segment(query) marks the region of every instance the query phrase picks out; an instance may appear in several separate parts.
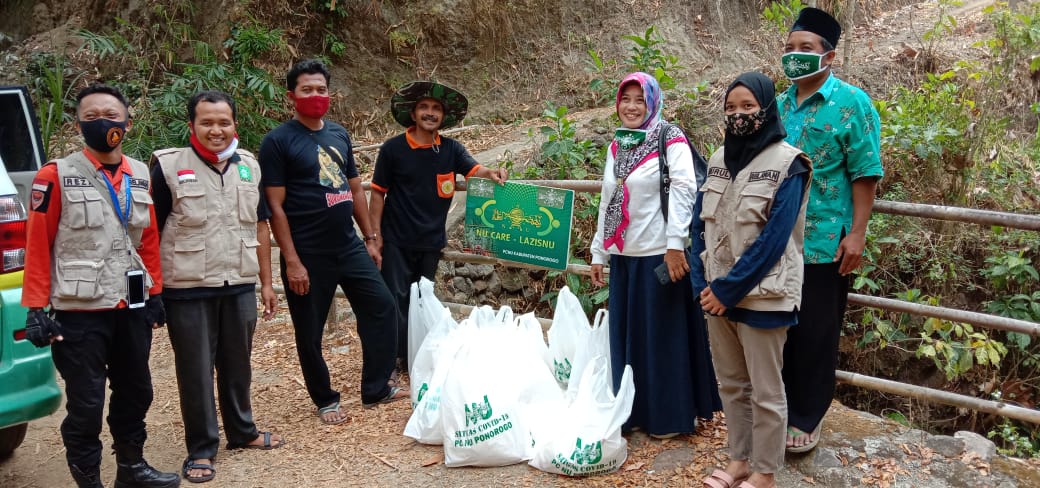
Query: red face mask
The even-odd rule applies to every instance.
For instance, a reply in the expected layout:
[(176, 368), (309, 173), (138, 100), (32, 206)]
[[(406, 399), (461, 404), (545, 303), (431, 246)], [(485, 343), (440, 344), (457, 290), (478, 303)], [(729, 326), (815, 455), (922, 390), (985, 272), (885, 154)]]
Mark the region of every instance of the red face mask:
[(328, 111), (330, 104), (330, 96), (315, 95), (307, 97), (294, 97), (294, 108), (300, 114), (306, 117), (318, 119), (322, 118)]

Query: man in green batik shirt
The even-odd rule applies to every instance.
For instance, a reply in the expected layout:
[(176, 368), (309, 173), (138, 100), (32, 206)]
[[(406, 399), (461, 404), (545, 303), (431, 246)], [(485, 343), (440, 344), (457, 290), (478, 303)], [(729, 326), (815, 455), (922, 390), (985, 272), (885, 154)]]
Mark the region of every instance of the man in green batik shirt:
[(806, 214), (804, 251), (805, 269), (802, 298), (797, 325), (789, 329), (784, 356), (783, 378), (789, 403), (788, 452), (806, 452), (818, 443), (821, 423), (833, 397), (838, 343), (846, 306), (850, 274), (860, 266), (868, 223), (878, 182), (883, 175), (880, 150), (880, 121), (869, 97), (864, 91), (835, 77), (830, 71), (841, 30), (840, 24), (828, 13), (814, 8), (804, 8), (789, 33), (782, 62), (785, 74), (793, 82), (791, 87), (777, 97), (778, 109), (788, 135), (786, 141), (804, 151), (813, 162), (813, 177)]

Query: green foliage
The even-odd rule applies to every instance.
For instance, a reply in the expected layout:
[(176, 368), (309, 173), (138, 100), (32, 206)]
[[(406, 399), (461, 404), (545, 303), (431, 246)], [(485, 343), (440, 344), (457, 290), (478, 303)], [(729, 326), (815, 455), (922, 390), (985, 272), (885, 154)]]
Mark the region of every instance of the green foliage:
[[(998, 450), (1002, 455), (1029, 458), (1040, 457), (1040, 444), (1035, 440), (1040, 439), (1040, 433), (1034, 425), (1032, 434), (1026, 429), (1018, 427), (1015, 421), (1005, 418), (996, 428), (987, 432), (987, 437), (995, 440), (999, 445)], [(999, 392), (995, 392), (994, 396), (996, 400), (1001, 400)]]
[[(594, 290), (587, 276), (571, 273), (565, 273), (561, 271), (551, 271), (546, 273), (546, 279), (559, 281), (561, 277), (565, 285), (569, 287), (578, 299), (586, 315), (591, 317), (596, 309), (608, 300), (609, 293), (609, 285)], [(551, 307), (555, 308), (559, 290), (564, 285), (552, 286), (552, 291), (547, 292), (540, 297), (539, 301), (549, 303)], [(582, 258), (572, 257), (568, 263), (582, 265), (587, 264)]]
[[(970, 324), (950, 321), (931, 317), (919, 317), (904, 313), (884, 314), (868, 310), (863, 315), (863, 324), (868, 327), (858, 345), (862, 347), (876, 343), (880, 348), (895, 347), (915, 352), (916, 357), (930, 359), (951, 381), (972, 370), (975, 365), (998, 368), (1008, 351), (1003, 343), (990, 337), (987, 332), (975, 330)], [(918, 288), (895, 294), (899, 300), (933, 306), (941, 305), (938, 297), (922, 295)]]
[(591, 174), (590, 169), (598, 173), (602, 168), (603, 160), (598, 157), (598, 149), (595, 143), (586, 139), (578, 140), (576, 136), (576, 124), (566, 116), (569, 109), (565, 106), (555, 106), (550, 102), (546, 102), (546, 107), (541, 116), (550, 124), (539, 127), (539, 132), (548, 139), (541, 145), (541, 159), (537, 167), (529, 167), (527, 177), (546, 179), (585, 179)]
[[(624, 68), (627, 72), (641, 71), (653, 75), (658, 81), (662, 91), (669, 91), (677, 87), (679, 83), (678, 72), (682, 69), (677, 56), (665, 53), (662, 49), (666, 41), (652, 24), (640, 35), (626, 35), (621, 38), (631, 42), (629, 57), (625, 59)], [(612, 60), (605, 60), (600, 53), (591, 48), (588, 52), (590, 59), (586, 60), (586, 71), (595, 75), (589, 84), (589, 90), (594, 94), (596, 103), (601, 103), (612, 99), (620, 81), (617, 73), (618, 63)]]
[(340, 18), (348, 17), (349, 12), (346, 6), (346, 0), (312, 0), (312, 5), (318, 13), (333, 14)]
[(924, 41), (928, 42), (928, 49), (934, 49), (935, 43), (944, 36), (951, 34), (956, 29), (957, 25), (956, 18), (949, 12), (952, 8), (960, 6), (964, 3), (959, 0), (939, 0), (939, 12), (937, 18), (930, 28), (923, 33), (922, 37)]
[(910, 421), (902, 412), (896, 411), (890, 412), (885, 412), (884, 417), (906, 427), (914, 427)]
[[(1007, 250), (987, 257), (984, 262), (988, 265), (981, 270), (981, 275), (988, 279), (994, 292), (994, 298), (986, 303), (986, 311), (993, 314), (1016, 319), (1040, 323), (1040, 275), (1024, 250)], [(1040, 367), (1040, 351), (1029, 335), (1015, 332), (1007, 332), (1007, 340), (1022, 367), (1034, 369)]]
[(989, 256), (984, 260), (989, 266), (983, 269), (982, 273), (991, 283), (995, 287), (1000, 290), (1024, 290), (1030, 286), (1040, 283), (1040, 275), (1029, 258), (1025, 256), (1025, 251), (1007, 251), (1003, 255)]
[(323, 51), (327, 52), (338, 57), (342, 56), (346, 51), (346, 44), (331, 32), (326, 31), (325, 35), (323, 37)]
[(183, 46), (192, 50), (195, 62), (175, 64), (155, 81), (151, 81), (151, 67), (147, 57), (136, 49), (130, 51), (121, 33), (101, 34), (81, 30), (79, 35), (86, 40), (85, 47), (100, 58), (118, 61), (129, 67), (138, 67), (137, 71), (127, 70), (125, 79), (111, 82), (123, 89), (132, 100), (136, 123), (124, 143), (124, 151), (135, 158), (146, 159), (153, 150), (169, 147), (182, 147), (188, 145), (187, 101), (197, 91), (212, 89), (226, 92), (236, 100), (239, 137), (243, 148), (255, 151), (266, 132), (273, 128), (284, 115), (281, 95), (285, 88), (275, 82), (269, 70), (257, 66), (259, 59), (278, 54), (287, 48), (283, 32), (277, 29), (268, 29), (254, 21), (247, 24), (232, 27), (230, 37), (223, 43), (230, 53), (229, 62), (219, 62), (209, 45), (188, 37)]
[(595, 76), (589, 83), (588, 87), (595, 97), (594, 103), (599, 104), (611, 100), (620, 81), (616, 75), (618, 66), (616, 61), (605, 61), (597, 51), (593, 49), (588, 50), (589, 57), (586, 61), (586, 71), (595, 75)]
[[(975, 172), (970, 156), (971, 139), (967, 137), (975, 109), (975, 101), (967, 97), (962, 85), (955, 81), (957, 74), (952, 70), (937, 75), (929, 73), (918, 88), (899, 87), (889, 101), (877, 100), (875, 104), (881, 118), (881, 141), (889, 156), (887, 160), (898, 165), (898, 175), (906, 177), (906, 181), (935, 186), (937, 181), (944, 190), (944, 201), (961, 204), (967, 201), (968, 184)], [(926, 194), (932, 189), (922, 188), (920, 193)]]
[(627, 66), (633, 71), (641, 71), (653, 75), (659, 83), (662, 91), (667, 91), (676, 87), (678, 83), (678, 72), (681, 68), (678, 62), (678, 56), (663, 53), (662, 49), (665, 39), (660, 35), (655, 26), (649, 26), (642, 36), (630, 35), (622, 36), (622, 39), (630, 41), (635, 44), (630, 48), (631, 54), (626, 60)]
[(391, 52), (396, 54), (404, 50), (414, 48), (419, 41), (418, 36), (406, 29), (398, 29), (390, 32), (387, 34)]
[(761, 17), (765, 24), (778, 33), (786, 33), (789, 28), (797, 17), (798, 13), (807, 5), (800, 0), (785, 0), (781, 1), (772, 1), (762, 10)]
[(106, 35), (96, 33), (83, 29), (76, 31), (76, 35), (85, 41), (81, 49), (90, 51), (96, 54), (100, 60), (105, 60), (130, 51), (132, 47), (127, 39), (121, 35), (115, 33)]
[(284, 88), (274, 82), (269, 72), (249, 65), (211, 62), (181, 65), (182, 73), (167, 73), (164, 85), (155, 87), (149, 92), (149, 97), (139, 109), (140, 116), (136, 119), (135, 128), (125, 142), (125, 150), (130, 154), (144, 155), (157, 148), (186, 146), (188, 138), (187, 117), (186, 109), (188, 99), (196, 92), (207, 89), (218, 89), (231, 95), (237, 104), (238, 134), (243, 148), (258, 148), (265, 133), (277, 126)]
[(71, 92), (82, 75), (73, 71), (64, 56), (47, 52), (36, 52), (31, 55), (27, 69), (29, 80), (28, 87), (32, 90), (37, 109), (37, 117), (40, 123), (41, 135), (46, 157), (53, 155), (52, 141), (61, 134), (61, 127), (74, 119), (75, 104)]
[(224, 43), (224, 47), (231, 51), (231, 62), (243, 65), (247, 65), (273, 51), (278, 51), (286, 49), (286, 43), (284, 39), (284, 32), (280, 29), (270, 29), (256, 22), (256, 20), (247, 25), (232, 27), (230, 36)]

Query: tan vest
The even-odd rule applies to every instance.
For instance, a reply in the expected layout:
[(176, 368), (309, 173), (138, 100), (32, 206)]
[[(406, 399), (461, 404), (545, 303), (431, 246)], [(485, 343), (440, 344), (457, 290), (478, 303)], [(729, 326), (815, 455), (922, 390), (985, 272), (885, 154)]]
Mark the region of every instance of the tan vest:
[[(767, 221), (778, 187), (787, 178), (789, 168), (795, 157), (806, 156), (798, 149), (782, 141), (769, 146), (758, 155), (731, 181), (723, 160), (724, 148), (715, 152), (709, 161), (707, 178), (700, 190), (703, 194), (701, 218), (705, 223), (704, 237), (706, 249), (702, 254), (707, 282), (727, 275), (738, 259), (761, 233)], [(780, 260), (748, 295), (735, 306), (758, 311), (791, 311), (800, 306), (803, 275), (803, 257), (802, 252), (805, 215), (807, 199), (803, 199), (797, 221)]]
[(162, 232), (160, 250), (165, 288), (214, 287), (252, 283), (256, 282), (259, 271), (257, 229), (257, 209), (260, 199), (260, 168), (254, 156), (245, 150), (238, 150), (239, 163), (231, 163), (223, 175), (217, 173), (190, 148), (177, 148), (157, 151), (153, 155), (160, 162), (166, 182), (172, 195), (172, 207)]
[[(131, 211), (125, 231), (115, 211), (106, 184), (93, 165), (81, 151), (56, 161), (62, 209), (53, 246), (51, 269), (51, 306), (59, 310), (101, 310), (115, 308), (119, 302), (127, 297), (126, 272), (132, 269), (145, 270), (145, 284), (148, 289), (154, 284), (137, 251), (143, 230), (150, 225), (152, 199), (149, 193), (149, 181), (147, 165), (127, 157), (133, 175), (130, 179)], [(126, 183), (117, 193), (121, 212), (126, 210)], [(90, 180), (97, 180), (105, 190), (103, 194)]]

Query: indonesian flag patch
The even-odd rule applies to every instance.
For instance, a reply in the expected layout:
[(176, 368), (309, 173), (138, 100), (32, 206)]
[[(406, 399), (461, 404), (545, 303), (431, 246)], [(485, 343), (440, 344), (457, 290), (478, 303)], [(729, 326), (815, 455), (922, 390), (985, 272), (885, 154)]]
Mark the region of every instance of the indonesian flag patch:
[(197, 182), (197, 179), (195, 171), (191, 169), (186, 169), (177, 171), (178, 181), (181, 184), (191, 182)]
[(49, 203), (50, 191), (52, 184), (48, 181), (41, 179), (34, 179), (31, 187), (30, 202), (31, 210), (39, 212), (46, 212)]

